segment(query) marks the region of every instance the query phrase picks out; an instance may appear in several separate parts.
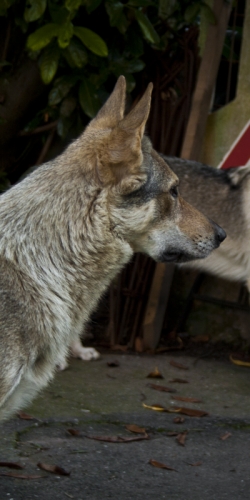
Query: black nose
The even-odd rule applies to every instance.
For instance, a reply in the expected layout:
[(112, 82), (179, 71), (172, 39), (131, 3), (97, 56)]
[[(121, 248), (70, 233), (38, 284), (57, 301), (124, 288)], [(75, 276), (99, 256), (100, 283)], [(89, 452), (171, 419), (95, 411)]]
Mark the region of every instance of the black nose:
[(223, 242), (227, 236), (225, 231), (218, 225), (215, 222), (211, 221), (215, 231), (215, 237), (218, 243), (219, 244)]

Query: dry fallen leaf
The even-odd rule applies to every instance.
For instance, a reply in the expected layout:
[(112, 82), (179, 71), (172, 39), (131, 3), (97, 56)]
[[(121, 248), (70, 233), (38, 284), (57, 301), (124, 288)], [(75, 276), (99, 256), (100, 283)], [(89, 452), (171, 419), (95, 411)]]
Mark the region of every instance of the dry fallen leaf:
[(48, 472), (60, 475), (70, 476), (70, 472), (67, 471), (63, 468), (56, 465), (48, 464), (39, 462), (37, 465), (39, 468)]
[(161, 386), (156, 384), (150, 383), (148, 384), (147, 385), (147, 386), (155, 390), (161, 391), (164, 392), (175, 393), (176, 391), (176, 390), (165, 386)]
[(169, 363), (173, 366), (180, 369), (187, 370), (190, 368), (186, 366), (173, 360), (172, 359)]
[(169, 431), (171, 432), (167, 432), (166, 435), (170, 437), (174, 437), (173, 436), (175, 437), (178, 436), (179, 433), (174, 431)]
[(187, 435), (187, 431), (181, 433), (180, 432), (176, 438), (177, 441), (180, 445), (185, 446), (185, 443)]
[(185, 420), (185, 418), (183, 417), (175, 417), (173, 420), (173, 422), (179, 424), (184, 422)]
[(18, 474), (14, 472), (2, 472), (4, 473), (0, 473), (0, 476), (6, 476), (19, 479), (38, 479), (46, 477), (45, 475), (32, 475), (22, 474)]
[(197, 462), (195, 463), (190, 463), (187, 465), (194, 466), (198, 466), (202, 465), (202, 462)]
[(169, 381), (171, 383), (188, 383), (188, 380), (179, 378), (175, 378)]
[(149, 436), (146, 434), (142, 436), (133, 437), (113, 436), (94, 436), (86, 435), (87, 438), (95, 440), (108, 442), (113, 443), (126, 443), (130, 442), (143, 440), (145, 439), (149, 439)]
[(0, 463), (0, 467), (6, 467), (14, 469), (24, 469), (24, 466), (21, 465), (17, 463), (13, 462), (9, 462), (1, 461)]
[(220, 437), (221, 440), (225, 440), (229, 438), (231, 435), (232, 437), (232, 433), (228, 432), (226, 433)]
[(119, 367), (120, 365), (120, 363), (116, 360), (108, 362), (107, 361), (107, 366), (112, 367)]
[(192, 336), (190, 340), (195, 343), (204, 343), (209, 342), (210, 338), (209, 335), (197, 335), (193, 337)]
[(156, 404), (154, 405), (147, 405), (144, 403), (143, 402), (143, 407), (145, 407), (145, 408), (157, 411), (163, 411), (161, 412), (167, 411), (167, 409), (161, 405)]
[(202, 401), (198, 399), (190, 397), (173, 396), (172, 395), (172, 399), (186, 402), (195, 403), (201, 403)]
[(80, 434), (80, 430), (72, 428), (68, 428), (70, 429), (67, 429), (67, 431), (70, 435), (75, 436), (79, 436)]
[(24, 412), (20, 411), (17, 414), (18, 418), (25, 420), (38, 420), (35, 417), (28, 414)]
[(189, 408), (177, 407), (173, 407), (174, 411), (175, 411), (182, 414), (189, 416), (196, 417), (202, 417), (208, 415), (208, 412), (207, 412), (203, 410), (198, 410)]
[(164, 378), (162, 374), (160, 372), (158, 368), (156, 367), (153, 372), (150, 372), (148, 376), (147, 374), (147, 378), (158, 378), (162, 379)]
[[(231, 354), (229, 358), (232, 363), (239, 366), (250, 367), (250, 360), (247, 360), (243, 358), (245, 357), (239, 354)], [(237, 359), (236, 357), (237, 355)]]
[(146, 429), (140, 427), (135, 424), (129, 424), (125, 426), (126, 429), (131, 432), (136, 433), (144, 434), (146, 433)]
[(149, 462), (149, 464), (155, 467), (168, 470), (172, 471), (176, 471), (177, 470), (165, 464), (152, 459)]

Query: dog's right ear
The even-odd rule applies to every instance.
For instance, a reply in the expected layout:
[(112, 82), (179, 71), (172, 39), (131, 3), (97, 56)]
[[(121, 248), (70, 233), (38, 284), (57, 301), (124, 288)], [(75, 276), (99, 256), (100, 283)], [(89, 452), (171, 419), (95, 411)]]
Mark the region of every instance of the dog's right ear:
[(91, 121), (90, 126), (100, 130), (104, 130), (106, 129), (113, 128), (123, 119), (124, 115), (126, 96), (126, 80), (124, 76), (120, 76), (117, 81), (117, 82), (113, 91), (94, 119)]

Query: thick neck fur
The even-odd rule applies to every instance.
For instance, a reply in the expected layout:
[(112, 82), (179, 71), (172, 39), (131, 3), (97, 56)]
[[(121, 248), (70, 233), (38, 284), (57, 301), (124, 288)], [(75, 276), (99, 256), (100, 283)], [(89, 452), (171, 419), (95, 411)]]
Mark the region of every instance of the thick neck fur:
[(109, 216), (108, 191), (99, 187), (84, 165), (71, 162), (70, 149), (50, 165), (49, 163), (40, 168), (22, 182), (0, 197), (0, 255), (11, 261), (22, 273), (28, 272), (34, 283), (35, 288), (48, 298), (49, 306), (53, 316), (54, 310), (59, 311), (58, 303), (61, 303), (61, 311), (68, 329), (82, 328), (100, 297), (116, 274), (132, 256), (132, 248), (121, 238), (111, 232)]

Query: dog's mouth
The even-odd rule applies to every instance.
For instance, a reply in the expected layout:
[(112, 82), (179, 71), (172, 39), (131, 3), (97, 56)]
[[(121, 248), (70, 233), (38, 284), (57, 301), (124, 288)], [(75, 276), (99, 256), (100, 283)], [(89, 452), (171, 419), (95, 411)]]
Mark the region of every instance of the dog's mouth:
[(181, 262), (183, 259), (183, 254), (175, 252), (168, 252), (166, 251), (165, 253), (164, 251), (160, 257), (160, 262), (166, 262), (164, 263), (173, 262)]

